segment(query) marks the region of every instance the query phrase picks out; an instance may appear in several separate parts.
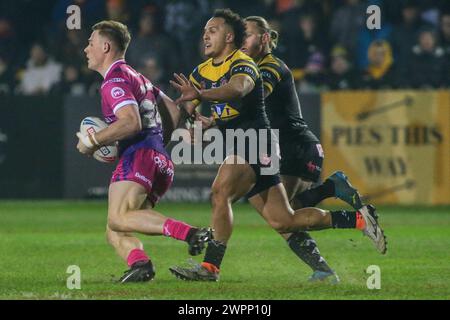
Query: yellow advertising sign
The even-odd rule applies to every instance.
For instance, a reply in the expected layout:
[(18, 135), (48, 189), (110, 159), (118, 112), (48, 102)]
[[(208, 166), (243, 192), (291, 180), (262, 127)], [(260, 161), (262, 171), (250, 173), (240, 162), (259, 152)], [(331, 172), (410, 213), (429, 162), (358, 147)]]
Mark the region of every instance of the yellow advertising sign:
[(321, 112), (322, 116), (322, 127), (321, 140), (325, 153), (323, 178), (337, 170), (342, 170), (350, 177), (351, 181), (370, 202), (381, 204), (450, 204), (450, 91), (342, 91), (322, 94)]

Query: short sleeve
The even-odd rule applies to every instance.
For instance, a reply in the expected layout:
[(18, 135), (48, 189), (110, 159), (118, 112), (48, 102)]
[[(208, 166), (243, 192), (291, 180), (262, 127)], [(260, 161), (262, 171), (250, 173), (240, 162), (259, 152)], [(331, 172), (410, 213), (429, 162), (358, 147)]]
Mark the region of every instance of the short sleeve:
[(102, 94), (102, 98), (106, 105), (109, 106), (114, 114), (121, 108), (127, 105), (132, 104), (139, 106), (129, 84), (125, 81), (118, 81), (118, 79), (113, 82), (108, 82), (103, 86), (101, 90)]
[(265, 88), (267, 88), (268, 92), (271, 93), (272, 92), (274, 87), (281, 81), (281, 71), (279, 67), (279, 66), (272, 64), (262, 64), (264, 65), (260, 65), (261, 75), (263, 79), (263, 83)]
[(253, 62), (246, 60), (238, 60), (232, 64), (230, 68), (230, 78), (236, 75), (243, 75), (241, 74), (248, 75), (255, 83), (259, 76), (259, 72), (257, 67)]

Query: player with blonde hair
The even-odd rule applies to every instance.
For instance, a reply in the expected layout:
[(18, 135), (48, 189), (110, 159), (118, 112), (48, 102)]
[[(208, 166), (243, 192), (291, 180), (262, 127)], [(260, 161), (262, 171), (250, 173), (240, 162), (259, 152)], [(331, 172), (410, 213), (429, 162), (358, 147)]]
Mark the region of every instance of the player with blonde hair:
[[(246, 23), (246, 38), (241, 50), (254, 59), (260, 69), (263, 80), (266, 109), (272, 128), (279, 130), (281, 159), (280, 168), (281, 179), (286, 190), (288, 199), (294, 209), (316, 206), (320, 201), (330, 197), (337, 197), (351, 205), (354, 209), (359, 210), (363, 205), (357, 190), (351, 186), (346, 176), (341, 172), (336, 172), (315, 188), (311, 188), (312, 184), (318, 182), (321, 174), (324, 155), (321, 145), (317, 137), (311, 132), (303, 118), (300, 104), (291, 72), (284, 62), (271, 52), (277, 47), (279, 33), (271, 28), (269, 24), (262, 16), (250, 16), (244, 19)], [(282, 234), (293, 252), (315, 271), (309, 280), (322, 280), (328, 277), (334, 278), (334, 282), (339, 280), (321, 255), (314, 239), (305, 231), (298, 231), (293, 233)]]
[(150, 235), (163, 235), (187, 242), (189, 246), (189, 253), (193, 255), (199, 254), (210, 236), (211, 230), (195, 228), (181, 221), (166, 217), (152, 209), (172, 184), (174, 173), (173, 164), (163, 144), (163, 131), (158, 106), (167, 108), (175, 124), (179, 118), (179, 110), (173, 101), (147, 79), (125, 63), (124, 57), (131, 37), (126, 25), (115, 21), (101, 21), (92, 27), (93, 32), (84, 51), (87, 58), (88, 68), (101, 74), (104, 79), (101, 86), (102, 110), (105, 119), (109, 126), (100, 132), (84, 136), (78, 132), (79, 141), (77, 147), (82, 154), (91, 155), (101, 146), (119, 142), (119, 161), (111, 179), (108, 199), (107, 240), (115, 249), (119, 256), (125, 260), (130, 268), (121, 278), (120, 282), (138, 282), (151, 280), (155, 274), (153, 265), (143, 248), (142, 242), (132, 234), (135, 232)]

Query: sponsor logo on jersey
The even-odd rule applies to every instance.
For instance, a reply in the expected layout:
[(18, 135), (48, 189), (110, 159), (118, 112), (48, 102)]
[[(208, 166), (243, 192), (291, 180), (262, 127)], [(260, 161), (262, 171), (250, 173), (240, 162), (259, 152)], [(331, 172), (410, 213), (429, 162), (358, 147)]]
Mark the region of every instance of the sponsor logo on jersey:
[(212, 106), (212, 112), (215, 119), (228, 120), (235, 117), (239, 115), (239, 112), (226, 103), (219, 103), (221, 104), (216, 104)]
[(112, 83), (125, 82), (125, 79), (117, 77), (109, 79), (105, 82), (105, 84)]
[(111, 78), (107, 80), (104, 81), (101, 86), (101, 89), (103, 89), (107, 84), (114, 83), (126, 82), (126, 80), (122, 78), (118, 77), (114, 77), (116, 78)]
[(232, 71), (232, 74), (241, 73), (247, 74), (253, 77), (256, 77), (257, 75), (254, 69), (248, 66), (244, 65), (241, 65), (234, 67)]
[(111, 96), (115, 99), (117, 99), (123, 97), (125, 95), (125, 91), (121, 88), (119, 87), (115, 87), (111, 89)]

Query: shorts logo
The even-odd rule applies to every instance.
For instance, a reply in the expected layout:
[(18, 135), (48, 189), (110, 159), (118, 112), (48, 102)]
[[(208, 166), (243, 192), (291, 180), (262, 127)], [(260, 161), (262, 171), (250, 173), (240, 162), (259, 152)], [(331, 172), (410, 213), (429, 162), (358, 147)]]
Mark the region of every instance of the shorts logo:
[(112, 117), (106, 117), (105, 120), (106, 123), (109, 124), (113, 122), (114, 120), (114, 118)]
[(312, 173), (314, 173), (316, 171), (321, 172), (321, 168), (315, 164), (310, 161), (306, 164), (306, 166), (308, 171)]
[(121, 88), (119, 87), (115, 87), (113, 88), (112, 88), (111, 92), (111, 96), (115, 99), (117, 99), (124, 96), (125, 95), (125, 91)]
[(155, 164), (158, 166), (159, 170), (162, 174), (169, 175), (167, 176), (173, 177), (174, 173), (174, 170), (170, 167), (166, 161), (157, 156), (155, 156), (154, 159)]
[(135, 177), (143, 181), (151, 187), (152, 187), (152, 183), (149, 179), (142, 175), (138, 172), (136, 172), (135, 175)]

